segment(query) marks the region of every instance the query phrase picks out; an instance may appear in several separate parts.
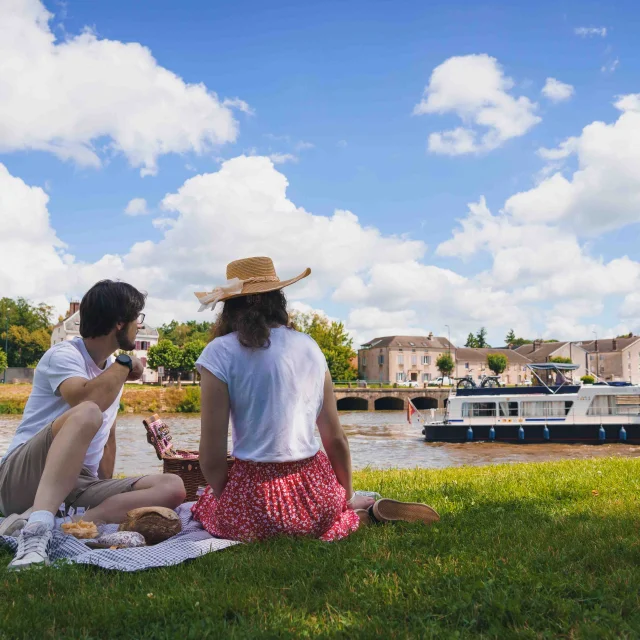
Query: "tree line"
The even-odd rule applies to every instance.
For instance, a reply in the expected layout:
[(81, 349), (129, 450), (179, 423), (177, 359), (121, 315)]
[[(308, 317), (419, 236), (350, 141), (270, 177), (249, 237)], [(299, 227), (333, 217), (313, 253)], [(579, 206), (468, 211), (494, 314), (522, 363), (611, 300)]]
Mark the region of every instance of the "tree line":
[[(195, 371), (195, 363), (211, 338), (213, 323), (190, 321), (181, 324), (175, 320), (159, 327), (159, 342), (148, 349), (147, 367), (157, 370), (160, 366), (164, 367), (165, 377), (180, 378), (185, 374), (190, 375)], [(317, 313), (303, 313), (294, 311), (290, 313), (290, 323), (293, 328), (309, 335), (315, 340), (326, 358), (329, 370), (334, 380), (356, 380), (358, 370), (351, 364), (356, 355), (353, 346), (353, 342), (342, 322), (333, 321)]]

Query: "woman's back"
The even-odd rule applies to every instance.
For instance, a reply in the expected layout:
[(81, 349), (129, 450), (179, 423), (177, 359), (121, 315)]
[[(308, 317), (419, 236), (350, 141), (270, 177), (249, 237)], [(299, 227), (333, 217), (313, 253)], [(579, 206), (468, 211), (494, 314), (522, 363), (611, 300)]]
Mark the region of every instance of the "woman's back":
[(322, 405), (325, 374), (327, 369), (326, 361), (317, 344), (307, 335), (285, 327), (271, 328), (270, 344), (267, 348), (251, 349), (241, 345), (235, 332), (216, 338), (204, 350), (197, 363), (199, 369), (203, 366), (228, 385), (233, 433), (233, 454), (237, 459), (261, 462), (287, 462), (313, 457), (320, 449), (314, 434), (315, 424)]

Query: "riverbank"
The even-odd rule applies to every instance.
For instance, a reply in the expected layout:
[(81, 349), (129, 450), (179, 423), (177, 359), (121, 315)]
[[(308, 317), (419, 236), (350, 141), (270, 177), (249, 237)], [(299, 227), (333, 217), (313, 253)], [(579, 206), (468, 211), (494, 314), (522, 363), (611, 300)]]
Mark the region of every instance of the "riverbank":
[(0, 554), (0, 637), (38, 637), (99, 638), (132, 637), (140, 638), (227, 637), (244, 638), (337, 637), (364, 638), (455, 637), (459, 638), (552, 637), (638, 637), (640, 633), (640, 542), (638, 538), (638, 498), (640, 486), (640, 461), (621, 458), (456, 469), (356, 472), (355, 485), (392, 497), (429, 502), (442, 514), (441, 522), (431, 528), (407, 524), (362, 529), (346, 540), (332, 545), (306, 540), (277, 540), (261, 544), (235, 547), (175, 568), (128, 575), (72, 566), (13, 575), (3, 572), (10, 555)]
[[(190, 413), (200, 411), (200, 387), (185, 386), (181, 388), (128, 384), (124, 389), (120, 405), (120, 411), (124, 413), (175, 412)], [(0, 414), (22, 414), (32, 388), (30, 384), (9, 384), (0, 386)]]

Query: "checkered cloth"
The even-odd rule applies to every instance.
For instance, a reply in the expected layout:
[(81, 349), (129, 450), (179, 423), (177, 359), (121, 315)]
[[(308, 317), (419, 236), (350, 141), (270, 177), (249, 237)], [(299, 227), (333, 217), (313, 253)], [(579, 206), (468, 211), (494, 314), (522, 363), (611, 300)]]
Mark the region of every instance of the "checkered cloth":
[[(85, 543), (71, 536), (65, 535), (58, 530), (54, 531), (48, 555), (52, 561), (63, 559), (80, 564), (95, 565), (105, 569), (133, 572), (159, 567), (172, 566), (240, 543), (230, 540), (214, 538), (192, 517), (191, 510), (192, 503), (184, 503), (176, 511), (182, 521), (182, 532), (159, 544), (152, 546), (116, 550), (104, 549), (89, 549)], [(7, 547), (13, 551), (17, 550), (17, 537), (0, 537), (0, 547)], [(117, 525), (106, 525), (101, 533), (111, 533), (117, 530)]]

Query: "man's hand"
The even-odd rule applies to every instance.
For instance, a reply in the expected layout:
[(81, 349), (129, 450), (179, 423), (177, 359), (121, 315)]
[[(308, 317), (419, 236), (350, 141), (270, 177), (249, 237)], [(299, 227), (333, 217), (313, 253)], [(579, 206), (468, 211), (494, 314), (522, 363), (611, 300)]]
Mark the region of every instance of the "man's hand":
[(140, 359), (134, 356), (131, 356), (132, 364), (132, 369), (127, 378), (127, 381), (134, 381), (140, 379), (142, 376), (144, 371), (144, 367)]

